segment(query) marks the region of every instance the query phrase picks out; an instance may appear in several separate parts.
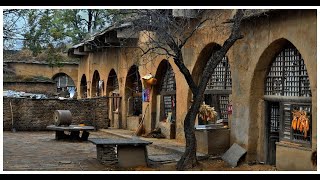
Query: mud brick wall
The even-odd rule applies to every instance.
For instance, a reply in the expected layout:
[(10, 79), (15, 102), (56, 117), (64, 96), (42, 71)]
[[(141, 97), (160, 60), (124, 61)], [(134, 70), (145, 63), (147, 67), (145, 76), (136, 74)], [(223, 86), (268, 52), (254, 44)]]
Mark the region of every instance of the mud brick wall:
[(108, 114), (108, 98), (104, 97), (100, 97), (98, 98), (94, 98), (90, 99), (94, 105), (95, 109), (94, 110), (95, 113), (94, 114), (96, 121), (94, 121), (96, 126), (99, 127), (107, 128), (110, 122), (109, 123)]
[[(29, 131), (46, 130), (46, 126), (54, 124), (53, 114), (55, 110), (70, 110), (72, 115), (72, 124), (77, 124), (84, 123), (89, 125), (93, 125), (96, 129), (107, 128), (108, 123), (106, 120), (108, 116), (108, 108), (107, 104), (108, 99), (106, 98), (80, 99), (78, 100), (72, 99), (68, 100), (48, 99), (40, 99), (42, 100), (34, 99), (11, 98), (3, 97), (3, 130), (10, 130), (14, 128), (21, 131)], [(10, 101), (12, 106), (12, 115), (11, 114)], [(12, 124), (12, 116), (13, 114), (13, 127)]]

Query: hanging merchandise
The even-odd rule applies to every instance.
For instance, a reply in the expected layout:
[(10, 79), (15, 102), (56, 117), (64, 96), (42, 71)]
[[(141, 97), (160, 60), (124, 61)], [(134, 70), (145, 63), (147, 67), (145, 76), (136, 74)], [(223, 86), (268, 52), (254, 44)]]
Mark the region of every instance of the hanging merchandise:
[(156, 84), (157, 83), (157, 79), (152, 76), (154, 75), (148, 74), (142, 77), (142, 79), (144, 79), (147, 84), (151, 86)]
[(142, 98), (143, 102), (149, 102), (150, 98), (150, 89), (148, 88), (146, 89), (144, 89), (142, 93), (143, 93)]

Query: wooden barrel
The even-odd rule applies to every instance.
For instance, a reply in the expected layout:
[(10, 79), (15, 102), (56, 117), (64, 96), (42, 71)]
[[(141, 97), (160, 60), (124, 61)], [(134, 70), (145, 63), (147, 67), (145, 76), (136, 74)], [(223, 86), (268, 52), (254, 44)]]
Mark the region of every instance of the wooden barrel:
[(68, 110), (57, 110), (55, 111), (54, 112), (54, 117), (53, 115), (54, 121), (56, 126), (66, 125), (69, 126), (71, 124), (72, 120), (72, 116), (70, 111)]

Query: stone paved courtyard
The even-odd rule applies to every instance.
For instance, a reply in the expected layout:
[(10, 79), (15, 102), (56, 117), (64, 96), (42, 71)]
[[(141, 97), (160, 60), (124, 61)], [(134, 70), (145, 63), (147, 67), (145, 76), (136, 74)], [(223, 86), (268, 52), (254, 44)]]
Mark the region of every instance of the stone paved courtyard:
[[(55, 139), (55, 134), (53, 131), (25, 132), (18, 132), (13, 133), (9, 131), (4, 131), (3, 134), (4, 138), (3, 149), (3, 170), (6, 171), (99, 171), (122, 170), (117, 168), (100, 164), (96, 158), (96, 146), (89, 142), (83, 142), (57, 141)], [(152, 147), (148, 147), (148, 154), (155, 159), (160, 161), (162, 156), (163, 156), (169, 153)], [(110, 138), (122, 138), (117, 136), (112, 135), (99, 131), (91, 132), (89, 138), (99, 137)], [(178, 156), (171, 155), (164, 159), (173, 158), (178, 158)]]
[[(97, 173), (107, 171), (175, 171), (175, 163), (180, 159), (181, 154), (158, 147), (160, 145), (166, 147), (175, 146), (181, 148), (177, 144), (166, 139), (156, 139), (146, 138), (146, 140), (153, 141), (152, 145), (147, 146), (150, 167), (138, 167), (130, 169), (122, 169), (117, 167), (100, 164), (96, 157), (96, 146), (90, 142), (78, 142), (55, 140), (55, 135), (54, 131), (36, 131), (32, 132), (22, 131), (18, 131), (14, 133), (10, 131), (3, 131), (3, 171), (7, 172), (26, 171), (41, 172), (45, 171), (59, 173), (63, 173), (67, 171), (71, 171), (77, 173), (92, 171), (93, 173)], [(272, 171), (276, 170), (275, 167), (267, 165), (252, 165), (244, 164), (235, 168), (228, 167), (226, 163), (218, 159), (209, 159), (200, 161), (200, 165), (197, 167), (189, 170), (196, 171)], [(90, 133), (89, 138), (125, 138), (102, 131), (95, 131)]]

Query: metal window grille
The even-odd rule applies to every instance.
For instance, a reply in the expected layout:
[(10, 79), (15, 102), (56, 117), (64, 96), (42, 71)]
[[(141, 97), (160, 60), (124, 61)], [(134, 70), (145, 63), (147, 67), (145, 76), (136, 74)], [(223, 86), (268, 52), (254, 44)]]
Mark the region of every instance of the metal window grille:
[(310, 84), (306, 68), (303, 60), (301, 55), (295, 47), (289, 46), (282, 51), (275, 59), (271, 66), (268, 74), (266, 79), (265, 94), (267, 95), (290, 96), (300, 96), (311, 97), (311, 93)]
[(133, 90), (136, 95), (133, 98), (133, 115), (138, 115), (142, 113), (142, 98), (141, 96), (137, 96), (138, 93), (139, 95), (142, 91), (142, 87), (140, 79), (139, 80), (137, 76), (135, 79), (135, 82), (133, 84)]
[(269, 121), (270, 125), (269, 123), (269, 129), (271, 133), (278, 132), (279, 132), (280, 124), (280, 110), (279, 103), (271, 103), (270, 106), (270, 111), (269, 109), (270, 114)]
[(65, 75), (61, 75), (57, 77), (53, 80), (56, 82), (57, 82), (57, 86), (58, 88), (61, 87), (59, 88), (66, 87), (71, 87), (75, 86), (73, 81), (69, 76)]
[(221, 90), (228, 89), (226, 90), (231, 90), (232, 86), (231, 76), (230, 65), (229, 65), (227, 57), (224, 57), (220, 63), (218, 64), (213, 73), (207, 84), (206, 89), (207, 90), (216, 89)]
[(175, 95), (164, 95), (163, 98), (164, 107), (164, 111), (165, 117), (169, 117), (167, 116), (171, 113), (170, 123), (171, 122), (175, 121), (175, 116), (174, 112), (176, 100), (175, 97), (176, 99)]
[(220, 115), (221, 115), (220, 119), (222, 119), (227, 120), (228, 118), (228, 114), (227, 110), (229, 102), (229, 95), (220, 95), (219, 97), (220, 111)]
[[(232, 88), (232, 84), (230, 66), (228, 62), (228, 58), (224, 57), (214, 70), (213, 74), (212, 75), (207, 84), (206, 89), (207, 90), (206, 94), (216, 94), (214, 91), (208, 91), (211, 90), (231, 90)], [(225, 92), (227, 93), (220, 94), (222, 93), (217, 94), (219, 103), (207, 102), (208, 101), (213, 101), (212, 100), (206, 99), (205, 98), (205, 102), (210, 105), (216, 104), (220, 107), (219, 108), (215, 108), (216, 110), (220, 110), (220, 113), (217, 113), (221, 116), (217, 118), (227, 120), (228, 118), (227, 108), (229, 103), (229, 93)], [(204, 97), (208, 97), (210, 96), (206, 96)]]
[(175, 77), (174, 72), (171, 66), (169, 64), (169, 66), (165, 74), (164, 78), (162, 82), (162, 91), (168, 92), (169, 91), (175, 91), (176, 89)]
[(161, 93), (166, 94), (164, 95), (163, 96), (163, 110), (164, 116), (168, 118), (168, 115), (171, 114), (170, 122), (171, 120), (171, 122), (175, 121), (175, 111), (176, 97), (175, 93), (176, 89), (175, 77), (174, 72), (171, 66), (169, 64), (166, 72), (162, 81), (161, 89)]
[[(306, 67), (299, 51), (290, 43), (286, 48), (277, 55), (271, 65), (265, 83), (265, 95), (287, 96), (304, 97), (311, 97), (311, 93), (310, 84), (307, 72)], [(278, 121), (274, 121), (278, 118), (281, 125), (280, 133), (282, 138), (291, 141), (306, 143), (311, 143), (311, 104), (294, 103), (290, 102), (291, 103), (281, 103), (280, 107), (276, 107), (276, 105), (271, 105), (271, 112), (270, 116), (269, 121), (271, 128), (271, 132), (273, 131), (272, 127), (275, 122), (277, 122), (277, 128), (279, 128)], [(295, 130), (291, 127), (292, 123), (293, 113), (292, 115), (293, 110), (303, 110), (307, 112), (309, 120), (309, 130), (306, 137), (304, 137), (304, 133), (299, 130)], [(280, 117), (278, 115), (280, 110)]]

